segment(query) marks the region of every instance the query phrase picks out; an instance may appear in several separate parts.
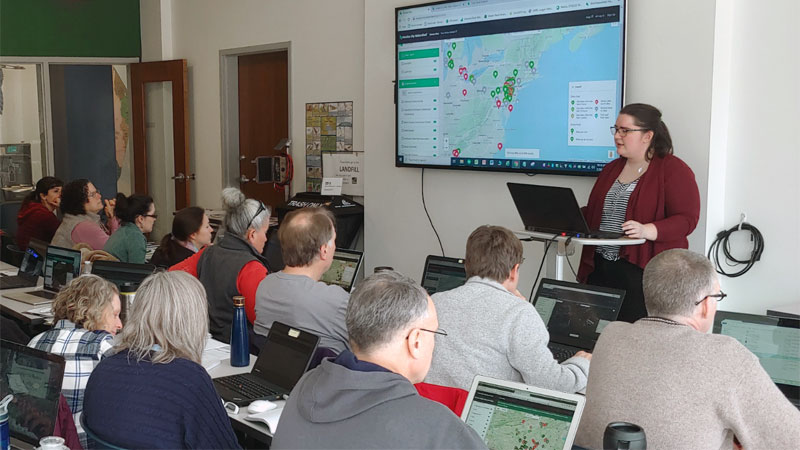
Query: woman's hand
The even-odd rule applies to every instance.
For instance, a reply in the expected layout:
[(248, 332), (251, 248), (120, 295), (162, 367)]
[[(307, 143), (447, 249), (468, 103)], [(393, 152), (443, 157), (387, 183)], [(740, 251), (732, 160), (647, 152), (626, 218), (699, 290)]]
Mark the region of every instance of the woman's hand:
[(657, 239), (658, 232), (656, 227), (653, 223), (647, 224), (642, 224), (632, 220), (622, 223), (622, 229), (627, 237), (638, 239), (643, 238), (647, 240), (653, 241)]
[(116, 201), (115, 199), (107, 200), (109, 199), (105, 200), (104, 199), (105, 205), (104, 210), (106, 215), (109, 220), (115, 217), (114, 213), (115, 211), (115, 207)]

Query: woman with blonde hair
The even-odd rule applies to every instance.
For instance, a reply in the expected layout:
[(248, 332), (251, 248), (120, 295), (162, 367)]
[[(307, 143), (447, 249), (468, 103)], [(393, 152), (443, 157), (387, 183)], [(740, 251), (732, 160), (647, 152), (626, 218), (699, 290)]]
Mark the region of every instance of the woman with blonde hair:
[(119, 317), (121, 307), (117, 286), (95, 275), (85, 275), (75, 279), (58, 293), (53, 303), (54, 328), (35, 336), (27, 346), (62, 356), (66, 359), (65, 371), (62, 385), (62, 392), (73, 414), (79, 436), (85, 448), (85, 436), (80, 424), (80, 417), (83, 406), (84, 391), (91, 373), (113, 344), (113, 337), (122, 326)]
[(158, 272), (145, 279), (137, 291), (136, 300), (129, 312), (125, 327), (114, 348), (115, 354), (103, 360), (94, 371), (87, 385), (84, 406), (84, 424), (101, 440), (125, 448), (240, 448), (228, 418), (210, 377), (200, 363), (208, 329), (206, 291), (197, 279), (183, 272)]

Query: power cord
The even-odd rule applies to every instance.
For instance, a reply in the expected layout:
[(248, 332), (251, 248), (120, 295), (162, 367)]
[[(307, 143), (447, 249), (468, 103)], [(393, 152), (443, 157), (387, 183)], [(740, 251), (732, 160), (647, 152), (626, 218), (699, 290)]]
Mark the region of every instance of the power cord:
[[(713, 262), (718, 273), (733, 278), (741, 276), (750, 270), (756, 262), (760, 260), (762, 254), (764, 249), (764, 240), (760, 231), (749, 223), (741, 222), (740, 224), (729, 229), (718, 233), (716, 238), (712, 243), (709, 248), (707, 257)], [(751, 240), (753, 243), (753, 249), (748, 259), (740, 260), (732, 256), (729, 241), (730, 235), (738, 231), (747, 231), (751, 233)], [(744, 268), (736, 272), (726, 272), (722, 266), (720, 260), (720, 248), (724, 255), (726, 265), (733, 268), (737, 265), (744, 264)]]
[(430, 215), (427, 209), (425, 200), (424, 181), (424, 176), (425, 170), (423, 167), (421, 170), (421, 194), (423, 207), (427, 217), (434, 232), (438, 241), (441, 251), (443, 257), (446, 257), (443, 247), (442, 242), (438, 233), (433, 223)]
[(533, 283), (529, 297), (529, 303), (532, 303), (532, 300), (535, 290), (537, 284), (544, 264), (549, 250), (550, 245), (554, 242), (556, 242), (557, 234), (552, 238), (547, 240), (545, 246), (545, 250), (539, 267), (537, 273), (534, 283)]

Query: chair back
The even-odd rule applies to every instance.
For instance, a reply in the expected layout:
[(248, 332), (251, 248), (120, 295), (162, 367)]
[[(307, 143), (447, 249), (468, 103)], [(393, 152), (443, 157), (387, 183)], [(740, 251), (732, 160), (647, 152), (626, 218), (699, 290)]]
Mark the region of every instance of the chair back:
[(85, 417), (85, 414), (81, 414), (80, 420), (82, 428), (86, 435), (87, 449), (85, 450), (124, 450), (124, 448), (115, 445), (97, 436), (87, 425)]
[(421, 396), (445, 405), (458, 416), (460, 417), (466, 402), (469, 393), (465, 390), (459, 388), (425, 383), (415, 383), (415, 387)]

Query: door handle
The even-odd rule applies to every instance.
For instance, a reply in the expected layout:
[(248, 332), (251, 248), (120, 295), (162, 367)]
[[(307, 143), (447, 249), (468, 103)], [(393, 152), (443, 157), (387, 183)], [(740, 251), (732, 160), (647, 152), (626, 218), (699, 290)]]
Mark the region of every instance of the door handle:
[(243, 174), (242, 173), (239, 179), (240, 183), (244, 184), (245, 183), (252, 181), (254, 180), (249, 178), (248, 178)]
[(178, 182), (184, 182), (190, 180), (195, 180), (197, 176), (193, 173), (187, 176), (180, 172), (178, 174), (170, 178)]

